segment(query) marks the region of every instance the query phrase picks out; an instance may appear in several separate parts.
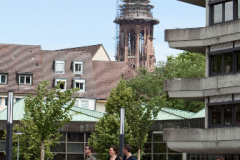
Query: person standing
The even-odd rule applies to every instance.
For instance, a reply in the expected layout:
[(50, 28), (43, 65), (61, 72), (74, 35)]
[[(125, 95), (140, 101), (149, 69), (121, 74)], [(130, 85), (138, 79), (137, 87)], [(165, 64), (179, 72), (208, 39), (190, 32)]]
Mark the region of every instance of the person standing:
[(84, 160), (96, 160), (96, 159), (92, 154), (93, 147), (89, 145), (87, 145), (84, 150), (85, 156)]
[(117, 156), (119, 153), (118, 149), (115, 145), (111, 145), (109, 152), (109, 154), (110, 158), (107, 160), (119, 160), (121, 159)]
[(123, 159), (124, 160), (136, 160), (136, 156), (135, 158), (131, 153), (131, 145), (127, 144), (126, 143), (123, 147), (123, 154), (125, 155)]

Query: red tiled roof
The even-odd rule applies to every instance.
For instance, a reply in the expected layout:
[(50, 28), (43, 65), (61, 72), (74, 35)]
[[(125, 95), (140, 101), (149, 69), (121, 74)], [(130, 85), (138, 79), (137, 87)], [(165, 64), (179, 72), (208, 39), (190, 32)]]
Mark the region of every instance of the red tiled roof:
[[(69, 89), (73, 87), (72, 79), (78, 77), (86, 80), (86, 93), (78, 93), (75, 95), (79, 97), (94, 98), (106, 100), (110, 93), (112, 88), (116, 87), (118, 83), (121, 78), (129, 79), (135, 76), (136, 72), (125, 62), (97, 61), (92, 61), (92, 54), (98, 50), (102, 45), (99, 45), (69, 49), (65, 49), (57, 51), (42, 51), (40, 46), (21, 45), (5, 44), (0, 44), (0, 73), (8, 73), (8, 84), (4, 85), (0, 85), (0, 92), (4, 93), (9, 90), (13, 90), (17, 93), (25, 94), (29, 93), (33, 93), (38, 84), (43, 80), (47, 80), (51, 82), (51, 87), (54, 87), (54, 78), (66, 78), (68, 86), (66, 87)], [(17, 72), (22, 72), (29, 73), (33, 74), (33, 85), (18, 85)], [(84, 62), (84, 75), (74, 75), (72, 69), (72, 60), (79, 60)], [(55, 74), (54, 69), (54, 60), (63, 58), (66, 62), (65, 74)]]
[[(54, 79), (57, 78), (62, 78), (67, 79), (67, 89), (72, 89), (73, 87), (73, 80), (74, 78), (78, 78), (85, 79), (86, 81), (86, 91), (83, 93), (75, 93), (74, 96), (81, 97), (92, 98), (96, 98), (95, 91), (94, 75), (93, 73), (92, 58), (90, 53), (86, 53), (70, 51), (65, 51), (59, 50), (61, 51), (43, 51), (43, 68), (44, 80), (46, 80), (50, 81), (50, 86), (54, 87)], [(73, 60), (77, 61), (83, 61), (84, 65), (83, 70), (84, 68), (84, 74), (82, 75), (76, 75), (73, 73), (73, 69), (72, 64)], [(58, 60), (65, 60), (65, 73), (63, 74), (55, 74), (55, 73), (53, 65), (55, 60)]]
[(94, 71), (95, 83), (97, 99), (107, 99), (110, 94), (112, 89), (117, 86), (117, 85), (121, 78), (127, 79), (127, 80), (135, 76), (136, 74), (136, 72), (125, 62), (119, 62), (97, 61), (93, 61), (93, 67)]
[[(1, 85), (0, 86), (0, 92), (6, 93), (6, 92), (10, 90), (15, 92), (16, 93), (21, 93), (25, 94), (30, 93), (34, 93), (35, 89), (42, 80), (43, 78), (42, 67), (41, 46), (29, 45), (4, 44), (0, 44), (0, 72), (9, 74), (8, 75), (8, 80), (7, 84)], [(19, 72), (30, 73), (33, 75), (32, 85), (18, 85), (18, 77), (17, 73)]]
[(96, 44), (98, 45), (85, 46), (73, 48), (69, 48), (57, 50), (55, 51), (61, 51), (76, 52), (91, 53), (92, 57), (94, 57), (94, 56), (101, 46), (104, 46), (101, 44)]

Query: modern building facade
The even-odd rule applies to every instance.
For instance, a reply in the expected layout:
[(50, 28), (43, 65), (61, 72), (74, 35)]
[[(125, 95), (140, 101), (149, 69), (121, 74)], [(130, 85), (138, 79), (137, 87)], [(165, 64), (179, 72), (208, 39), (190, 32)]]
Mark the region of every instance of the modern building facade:
[(177, 129), (171, 130), (166, 129), (164, 132), (164, 139), (167, 143), (169, 148), (175, 151), (189, 153), (214, 155), (222, 155), (226, 157), (226, 159), (239, 159), (240, 149), (239, 137), (240, 101), (239, 79), (240, 49), (240, 38), (239, 34), (240, 24), (240, 0), (179, 0), (184, 2), (206, 8), (206, 27), (198, 28), (181, 29), (165, 30), (165, 39), (171, 48), (184, 50), (206, 55), (206, 73), (205, 78), (195, 79), (179, 79), (167, 80), (165, 83), (165, 89), (171, 98), (189, 99), (205, 101), (206, 106), (205, 107), (206, 114), (205, 123), (205, 129)]
[(119, 43), (118, 43), (116, 59), (118, 61), (122, 61), (127, 62), (135, 69), (144, 66), (150, 71), (153, 71), (155, 66), (155, 54), (153, 44), (154, 37), (153, 36), (154, 25), (158, 24), (160, 21), (154, 18), (152, 13), (153, 5), (150, 5), (150, 0), (121, 0), (124, 2), (120, 6), (120, 15), (115, 19), (115, 23), (119, 24), (119, 37)]
[(105, 106), (106, 100), (110, 93), (112, 88), (116, 87), (121, 78), (129, 79), (135, 76), (136, 72), (125, 62), (121, 62), (111, 61), (103, 45), (96, 45), (52, 51), (42, 50), (40, 46), (0, 44), (0, 54), (1, 58), (0, 65), (0, 110), (6, 108), (7, 104), (7, 92), (10, 90), (15, 92), (15, 102), (28, 94), (34, 94), (36, 88), (41, 81), (46, 80), (50, 82), (50, 88), (55, 87), (60, 82), (65, 82), (60, 86), (63, 91), (67, 89), (78, 88), (81, 90), (72, 96), (77, 97), (75, 106), (105, 112)]

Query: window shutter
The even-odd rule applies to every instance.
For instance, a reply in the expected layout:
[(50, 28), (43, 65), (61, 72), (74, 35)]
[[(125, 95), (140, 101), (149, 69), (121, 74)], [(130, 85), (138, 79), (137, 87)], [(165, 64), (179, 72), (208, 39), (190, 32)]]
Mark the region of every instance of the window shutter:
[(64, 63), (56, 63), (56, 73), (64, 73)]
[(82, 100), (81, 103), (82, 108), (84, 108), (88, 109), (89, 107), (89, 101), (87, 100)]

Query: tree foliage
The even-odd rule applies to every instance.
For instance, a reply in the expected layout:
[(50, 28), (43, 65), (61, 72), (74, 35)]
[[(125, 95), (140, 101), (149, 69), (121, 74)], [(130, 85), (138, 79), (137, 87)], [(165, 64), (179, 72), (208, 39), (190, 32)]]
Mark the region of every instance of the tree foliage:
[(166, 63), (160, 62), (157, 67), (156, 71), (158, 72), (162, 72), (161, 76), (162, 75), (164, 79), (184, 78), (201, 78), (205, 77), (205, 55), (200, 54), (198, 53), (185, 52), (178, 54), (178, 56), (174, 56), (172, 55), (167, 57), (167, 61)]
[[(156, 68), (155, 73), (161, 79), (162, 83), (163, 84), (165, 80), (169, 79), (182, 78), (201, 78), (205, 77), (205, 56), (198, 53), (185, 52), (178, 54), (178, 56), (174, 56), (172, 55), (167, 57), (167, 61), (166, 63), (162, 62), (159, 62)], [(195, 112), (196, 112), (204, 108), (204, 102), (185, 100), (170, 98), (168, 96), (164, 91), (164, 85), (163, 85), (161, 85), (163, 93), (162, 98), (161, 105), (166, 107)]]
[[(90, 143), (97, 149), (99, 155), (105, 155), (98, 157), (102, 159), (106, 159), (107, 151), (111, 144), (118, 145), (119, 137), (119, 126), (120, 108), (125, 108), (125, 115), (126, 119), (125, 124), (126, 128), (125, 129), (125, 143), (131, 144), (133, 148), (133, 152), (138, 155), (139, 159), (142, 153), (144, 145), (147, 139), (148, 133), (152, 124), (152, 120), (156, 117), (160, 108), (156, 106), (155, 102), (157, 101), (156, 99), (152, 100), (150, 97), (146, 98), (149, 101), (144, 101), (144, 99), (137, 98), (134, 90), (130, 86), (130, 84), (134, 84), (138, 82), (133, 83), (129, 82), (129, 85), (125, 80), (121, 80), (116, 88), (112, 89), (110, 96), (107, 100), (106, 107), (106, 114), (97, 124), (96, 128), (96, 132), (92, 135), (90, 139)], [(107, 135), (110, 141), (107, 142), (102, 140), (105, 139), (102, 135), (106, 136), (106, 130), (108, 130)], [(113, 124), (117, 128), (109, 130)], [(105, 147), (99, 150), (99, 146), (103, 146)], [(144, 92), (143, 90), (143, 94), (146, 95)], [(111, 142), (111, 137), (113, 138)]]
[[(14, 130), (20, 131), (23, 133), (20, 137), (20, 145), (21, 143), (20, 152), (20, 159), (34, 159), (39, 160), (41, 156), (41, 160), (48, 159), (52, 159), (53, 155), (50, 151), (50, 147), (54, 146), (61, 136), (59, 132), (57, 132), (62, 126), (69, 122), (72, 118), (73, 114), (70, 113), (71, 109), (74, 105), (76, 99), (72, 99), (72, 94), (79, 89), (67, 90), (63, 92), (60, 89), (60, 83), (55, 89), (48, 89), (49, 82), (43, 80), (36, 89), (36, 95), (28, 95), (25, 99), (25, 113), (23, 118), (20, 122), (21, 125), (14, 126)], [(17, 137), (14, 133), (13, 142), (17, 142)], [(14, 150), (16, 150), (16, 143), (14, 146)], [(13, 152), (15, 157), (15, 152)], [(69, 103), (69, 105), (65, 104)]]
[[(115, 114), (105, 114), (99, 121), (96, 125), (95, 128), (95, 132), (93, 132), (90, 139), (89, 140), (89, 144), (93, 146), (94, 148), (94, 152), (96, 152), (99, 154), (97, 155), (100, 160), (108, 159), (110, 157), (109, 156), (108, 152), (111, 145), (115, 145), (118, 146), (119, 144), (119, 137), (120, 121), (119, 116)], [(127, 126), (125, 126), (125, 133), (126, 131), (125, 140), (127, 142), (129, 142), (130, 138), (129, 131), (129, 127)]]
[(124, 130), (127, 136), (125, 143), (131, 144), (133, 148), (133, 153), (137, 154), (139, 160), (143, 152), (150, 128), (161, 107), (166, 107), (179, 109), (196, 112), (204, 107), (204, 103), (200, 102), (181, 100), (169, 98), (167, 94), (164, 90), (164, 82), (166, 79), (181, 78), (200, 78), (204, 77), (205, 71), (205, 56), (200, 54), (184, 52), (176, 56), (169, 56), (167, 62), (159, 62), (154, 72), (149, 72), (144, 68), (139, 69), (137, 76), (127, 81), (121, 80), (116, 88), (112, 89), (111, 93), (106, 104), (106, 115), (96, 124), (96, 131), (89, 140), (90, 144), (94, 146), (95, 150), (99, 153), (99, 159), (106, 159), (108, 156), (108, 150), (111, 144), (118, 145), (120, 108), (125, 108), (126, 111), (125, 116), (126, 118), (125, 125), (129, 128)]

